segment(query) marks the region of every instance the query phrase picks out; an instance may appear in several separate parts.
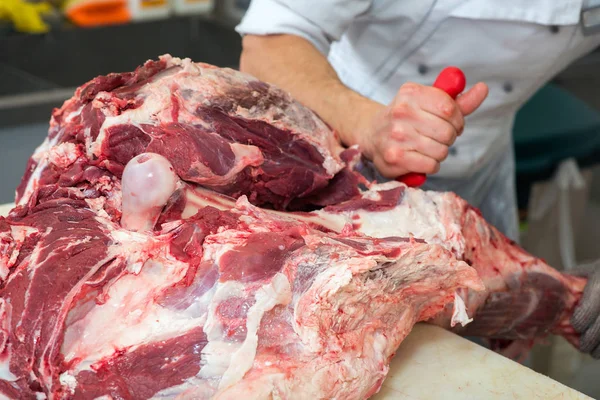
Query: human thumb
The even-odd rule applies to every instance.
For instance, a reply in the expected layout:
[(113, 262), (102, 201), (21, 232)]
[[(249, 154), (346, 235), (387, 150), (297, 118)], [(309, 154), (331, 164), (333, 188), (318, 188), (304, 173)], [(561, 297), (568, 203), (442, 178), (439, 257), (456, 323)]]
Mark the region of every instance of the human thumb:
[(485, 83), (479, 82), (467, 91), (459, 96), (456, 101), (463, 115), (466, 116), (474, 112), (483, 102), (487, 96), (489, 91), (488, 87)]

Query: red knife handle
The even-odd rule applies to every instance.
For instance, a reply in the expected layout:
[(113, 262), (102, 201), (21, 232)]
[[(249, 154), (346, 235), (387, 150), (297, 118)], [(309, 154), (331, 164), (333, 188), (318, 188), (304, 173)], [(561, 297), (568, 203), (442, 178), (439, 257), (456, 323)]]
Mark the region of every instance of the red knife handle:
[(455, 67), (448, 67), (441, 71), (441, 72), (434, 83), (433, 86), (444, 91), (454, 99), (456, 99), (459, 94), (463, 92), (466, 86), (466, 78), (463, 72), (459, 68)]
[[(466, 86), (466, 78), (463, 72), (458, 67), (447, 67), (441, 71), (433, 85), (435, 87), (444, 91), (454, 99), (462, 92), (463, 92)], [(426, 180), (426, 174), (420, 173), (409, 173), (395, 179), (400, 182), (402, 182), (411, 187), (418, 187), (424, 184)]]

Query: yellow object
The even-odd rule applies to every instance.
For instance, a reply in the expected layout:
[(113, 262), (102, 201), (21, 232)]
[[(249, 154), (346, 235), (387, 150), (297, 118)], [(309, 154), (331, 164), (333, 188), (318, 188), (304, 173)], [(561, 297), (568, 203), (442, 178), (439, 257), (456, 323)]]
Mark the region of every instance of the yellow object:
[(46, 2), (32, 4), (24, 0), (0, 0), (0, 19), (11, 20), (14, 26), (17, 31), (27, 33), (43, 33), (48, 32), (50, 28), (42, 19), (42, 15), (47, 14), (53, 9), (50, 4)]

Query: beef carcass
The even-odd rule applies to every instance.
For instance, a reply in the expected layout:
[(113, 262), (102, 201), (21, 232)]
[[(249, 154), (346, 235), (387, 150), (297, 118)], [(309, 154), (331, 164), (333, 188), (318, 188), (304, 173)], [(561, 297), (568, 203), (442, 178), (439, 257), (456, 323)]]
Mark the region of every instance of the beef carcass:
[(126, 399), (159, 398), (240, 398), (252, 393), (251, 398), (304, 398), (309, 395), (324, 398), (364, 398), (374, 393), (386, 375), (389, 359), (415, 322), (433, 317), (453, 299), (456, 288), (483, 288), (476, 273), (441, 246), (410, 239), (390, 238), (379, 240), (358, 236), (325, 234), (297, 221), (267, 214), (241, 198), (235, 208), (225, 212), (206, 206), (188, 220), (168, 223), (158, 232), (132, 232), (82, 206), (77, 200), (42, 203), (24, 215), (13, 215), (3, 227), (3, 238), (13, 242), (14, 268), (2, 288), (3, 342), (0, 389), (10, 398), (34, 398), (38, 390), (55, 398), (94, 399), (105, 395)]
[[(328, 227), (338, 230), (350, 223), (355, 231), (369, 236), (382, 238), (392, 236), (421, 238), (428, 243), (439, 244), (477, 270), (478, 274), (485, 284), (486, 290), (461, 292), (461, 298), (465, 299), (469, 314), (475, 316), (474, 321), (465, 327), (457, 326), (454, 330), (466, 335), (505, 340), (531, 341), (551, 333), (561, 335), (574, 345), (578, 345), (578, 336), (570, 322), (570, 317), (582, 294), (586, 279), (561, 273), (547, 265), (544, 261), (529, 254), (486, 222), (479, 211), (455, 194), (426, 191), (405, 187), (396, 183), (388, 183), (374, 186), (358, 198), (313, 212), (321, 219), (328, 221)], [(448, 313), (438, 315), (434, 322), (448, 328)]]
[[(77, 90), (74, 97), (53, 113), (48, 138), (33, 154), (17, 194), (18, 207), (0, 221), (0, 393), (9, 398), (93, 399), (98, 397), (131, 399), (276, 398), (365, 398), (378, 391), (394, 351), (417, 321), (427, 320), (449, 327), (465, 324), (471, 332), (499, 338), (524, 339), (557, 332), (577, 341), (566, 317), (580, 296), (584, 280), (562, 275), (520, 250), (487, 224), (476, 211), (452, 194), (432, 193), (389, 184), (359, 191), (359, 177), (351, 171), (359, 157), (353, 149), (341, 153), (334, 134), (312, 113), (281, 91), (238, 72), (165, 56), (130, 73), (100, 76)], [(552, 289), (553, 296), (538, 296)], [(520, 313), (509, 313), (516, 304)]]

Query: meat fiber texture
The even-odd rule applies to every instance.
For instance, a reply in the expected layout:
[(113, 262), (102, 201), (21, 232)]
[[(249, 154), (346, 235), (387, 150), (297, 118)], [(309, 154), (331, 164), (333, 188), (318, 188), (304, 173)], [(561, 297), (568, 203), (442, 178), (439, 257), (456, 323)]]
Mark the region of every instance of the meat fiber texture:
[(426, 192), (396, 183), (378, 185), (365, 181), (356, 171), (361, 156), (356, 149), (342, 150), (334, 133), (312, 113), (281, 90), (236, 71), (165, 56), (132, 72), (98, 77), (78, 89), (73, 98), (53, 112), (48, 137), (32, 156), (16, 196), (17, 206), (7, 218), (0, 217), (0, 398), (19, 399), (333, 399), (364, 399), (376, 393), (385, 378), (391, 357), (417, 321), (428, 321), (459, 332), (506, 340), (533, 340), (551, 333), (563, 335), (576, 345), (578, 339), (568, 321), (586, 280), (561, 274), (517, 247), (484, 221), (479, 212), (451, 193)]

